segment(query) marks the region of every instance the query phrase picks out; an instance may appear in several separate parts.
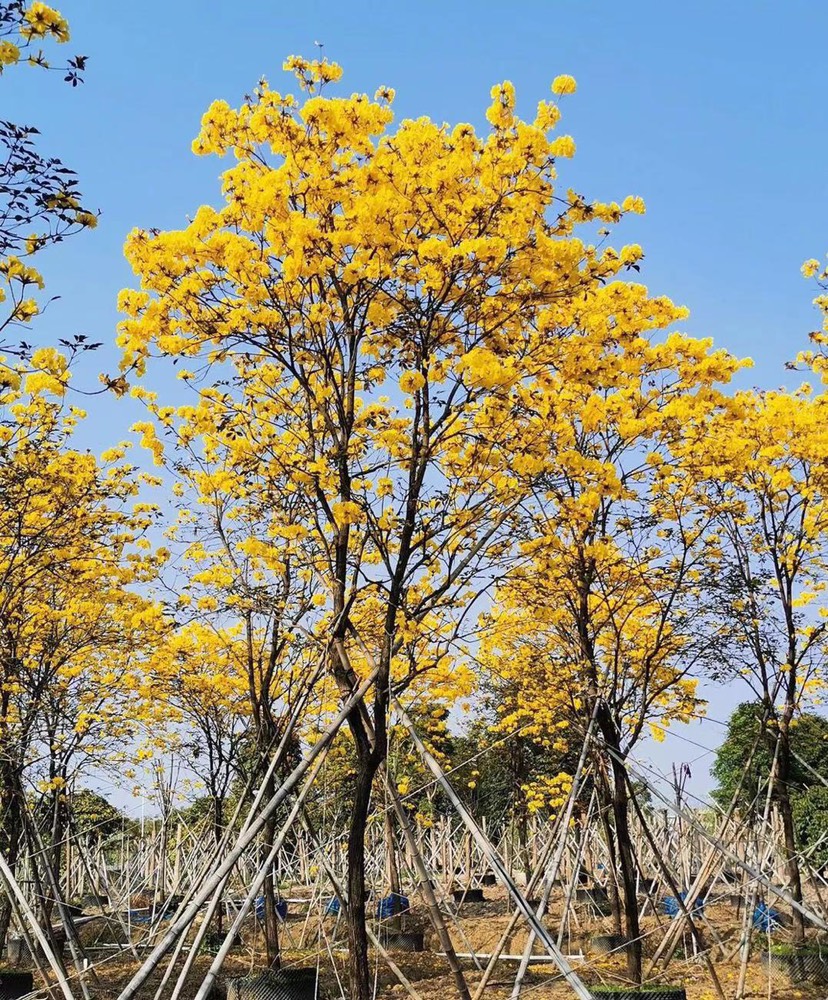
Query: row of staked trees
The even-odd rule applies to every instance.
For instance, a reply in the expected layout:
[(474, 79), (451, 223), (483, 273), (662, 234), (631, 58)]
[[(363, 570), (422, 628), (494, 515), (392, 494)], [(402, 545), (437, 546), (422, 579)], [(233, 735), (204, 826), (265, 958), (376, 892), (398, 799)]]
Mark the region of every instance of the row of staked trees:
[[(73, 170), (40, 148), (38, 130), (33, 124), (2, 120), (0, 124), (0, 493), (0, 853), (14, 873), (24, 852), (31, 860), (43, 924), (49, 926), (57, 899), (66, 842), (76, 829), (67, 792), (77, 773), (95, 761), (103, 769), (125, 767), (124, 747), (136, 734), (139, 715), (151, 707), (140, 695), (144, 681), (139, 661), (164, 614), (143, 589), (157, 574), (166, 554), (147, 540), (157, 516), (155, 506), (141, 503), (141, 490), (158, 481), (127, 460), (126, 447), (113, 447), (98, 457), (73, 445), (73, 434), (85, 415), (70, 394), (73, 361), (91, 346), (82, 334), (55, 345), (31, 345), (28, 330), (47, 303), (43, 298), (44, 280), (33, 258), (96, 225), (97, 216), (86, 208)], [(54, 65), (49, 49), (70, 39), (67, 22), (56, 10), (42, 3), (0, 2), (0, 73), (23, 72), (26, 64), (37, 70), (55, 71), (73, 87), (81, 83), (86, 60), (80, 55)], [(0, 898), (0, 940), (6, 937), (12, 914), (9, 892)]]
[[(394, 123), (394, 91), (337, 96), (338, 65), (292, 57), (286, 64), (303, 94), (282, 94), (262, 81), (237, 109), (219, 100), (207, 110), (193, 148), (196, 155), (229, 155), (218, 206), (201, 206), (181, 231), (134, 230), (125, 248), (137, 285), (120, 293), (120, 371), (103, 383), (144, 403), (147, 416), (133, 428), (157, 468), (151, 475), (122, 443), (98, 458), (73, 448), (72, 361), (88, 345), (81, 339), (35, 349), (13, 342), (14, 326), (33, 324), (41, 278), (27, 258), (93, 222), (66, 167), (37, 153), (32, 131), (5, 123), (0, 137), (10, 151), (0, 261), (8, 309), (2, 377), (0, 632), (3, 851), (13, 868), (32, 822), (46, 831), (55, 876), (72, 803), (65, 791), (77, 774), (176, 747), (204, 784), (217, 843), (228, 821), (227, 802), (265, 782), (267, 795), (343, 699), (372, 677), (364, 703), (350, 713), (339, 752), (348, 776), (345, 811), (350, 991), (359, 1000), (371, 996), (364, 904), (366, 829), (388, 768), (404, 795), (418, 776), (396, 706), (406, 705), (436, 749), (445, 741), (450, 710), (486, 689), (497, 733), (526, 741), (514, 750), (530, 807), (554, 812), (566, 798), (583, 740), (616, 863), (630, 977), (642, 978), (636, 871), (629, 832), (636, 795), (628, 761), (643, 739), (702, 714), (698, 679), (741, 677), (775, 736), (772, 774), (791, 893), (801, 901), (792, 739), (796, 720), (825, 678), (826, 399), (819, 387), (769, 392), (736, 390), (729, 384), (748, 363), (676, 330), (687, 312), (635, 281), (644, 254), (638, 245), (611, 247), (611, 228), (645, 209), (640, 197), (604, 202), (584, 197), (558, 179), (575, 142), (558, 132), (560, 99), (576, 90), (572, 77), (559, 76), (531, 119), (519, 118), (512, 84), (494, 86), (484, 131), (418, 119)], [(65, 21), (44, 4), (0, 3), (0, 64), (46, 60), (33, 46), (69, 38)], [(265, 915), (269, 959), (279, 961), (274, 883), (266, 880)], [(820, 379), (826, 367), (819, 335), (798, 362)], [(64, 74), (74, 85), (85, 63), (77, 56)], [(273, 752), (288, 743), (279, 769), (268, 771)], [(813, 260), (805, 271), (823, 283), (827, 276)], [(264, 831), (265, 853), (276, 832), (276, 817)]]

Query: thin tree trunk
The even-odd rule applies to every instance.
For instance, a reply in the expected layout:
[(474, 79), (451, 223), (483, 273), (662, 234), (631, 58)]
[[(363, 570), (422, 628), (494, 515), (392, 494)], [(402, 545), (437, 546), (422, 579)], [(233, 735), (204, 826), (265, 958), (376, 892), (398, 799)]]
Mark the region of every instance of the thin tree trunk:
[(349, 945), (348, 963), (351, 1000), (370, 1000), (371, 992), (365, 905), (365, 836), (370, 805), (373, 780), (378, 766), (373, 753), (369, 752), (359, 760), (354, 788), (354, 796), (350, 817), (347, 856), (348, 898), (346, 911)]
[(610, 813), (613, 807), (611, 794), (605, 774), (601, 773), (598, 783), (601, 819), (607, 843), (609, 880), (608, 885), (612, 913), (613, 929), (614, 934), (621, 936), (623, 932), (622, 923), (622, 909), (618, 883), (618, 853), (616, 849), (615, 839), (610, 821)]
[[(783, 831), (784, 856), (785, 868), (791, 894), (797, 903), (801, 904), (803, 900), (800, 868), (797, 853), (795, 830), (789, 791), (789, 781), (791, 766), (791, 752), (789, 736), (789, 716), (787, 711), (780, 720), (779, 747), (776, 781), (776, 795)], [(805, 925), (803, 913), (793, 906), (791, 911), (792, 921), (791, 930), (792, 944), (803, 945), (805, 941)]]
[[(15, 769), (13, 760), (10, 759), (0, 770), (0, 779), (2, 783), (0, 790), (0, 850), (11, 872), (15, 874), (20, 853), (20, 848), (23, 829), (23, 817), (22, 806), (24, 799), (19, 777)], [(0, 901), (0, 947), (6, 941), (13, 912), (11, 899), (5, 893)]]
[[(224, 822), (224, 802), (222, 796), (214, 792), (213, 797), (213, 832), (216, 856), (220, 861), (221, 846), (223, 839), (224, 832), (223, 828)], [(222, 936), (223, 934), (225, 902), (221, 898), (218, 905), (215, 918), (217, 935)]]
[(420, 888), (427, 906), (430, 919), (452, 972), (458, 996), (462, 1000), (471, 1000), (469, 990), (434, 889), (431, 877), (409, 816), (391, 777), (385, 772), (385, 782), (388, 793), (392, 799), (398, 820), (406, 838), (420, 882)]
[(627, 942), (626, 953), (628, 977), (637, 985), (642, 982), (642, 949), (636, 888), (636, 869), (629, 824), (629, 800), (627, 787), (628, 775), (618, 741), (617, 729), (606, 707), (602, 706), (598, 713), (598, 721), (605, 741), (608, 747), (613, 779), (612, 802), (623, 902)]
[[(271, 969), (279, 969), (281, 961), (280, 956), (278, 916), (276, 909), (276, 899), (274, 873), (275, 863), (270, 863), (263, 886), (264, 908), (264, 928), (267, 966)], [(274, 815), (269, 818), (265, 828), (264, 849), (265, 858), (269, 855), (277, 832), (277, 819)], [(275, 785), (271, 778), (266, 794), (270, 799), (275, 792)]]

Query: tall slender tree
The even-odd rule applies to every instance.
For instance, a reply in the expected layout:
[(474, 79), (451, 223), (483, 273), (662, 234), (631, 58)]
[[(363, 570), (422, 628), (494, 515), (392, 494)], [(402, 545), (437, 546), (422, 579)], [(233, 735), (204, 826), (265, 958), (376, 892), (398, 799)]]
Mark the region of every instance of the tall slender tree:
[[(557, 165), (575, 152), (571, 137), (552, 135), (561, 114), (553, 101), (541, 101), (534, 121), (520, 120), (511, 83), (493, 87), (486, 136), (463, 124), (450, 128), (422, 118), (392, 126), (393, 91), (382, 87), (375, 96), (330, 97), (321, 91), (342, 74), (333, 63), (292, 58), (286, 63), (308, 95), (303, 103), (262, 83), (238, 110), (218, 101), (206, 113), (193, 149), (200, 154), (233, 152), (236, 162), (223, 175), (224, 206), (200, 208), (188, 228), (175, 233), (133, 232), (125, 250), (142, 286), (121, 296), (123, 370), (115, 389), (145, 372), (151, 353), (185, 362), (184, 380), (199, 395), (195, 406), (176, 411), (149, 400), (156, 426), (227, 453), (220, 493), (252, 503), (250, 469), (261, 486), (257, 501), (268, 517), (267, 534), (246, 544), (275, 569), (289, 563), (310, 574), (325, 603), (324, 643), (329, 676), (344, 695), (369, 663), (379, 671), (370, 702), (352, 713), (348, 722), (356, 750), (356, 773), (349, 826), (347, 908), (351, 994), (360, 1000), (370, 996), (364, 904), (364, 841), (373, 780), (386, 757), (391, 701), (424, 673), (446, 666), (477, 596), (489, 588), (515, 550), (514, 515), (527, 490), (532, 440), (543, 432), (520, 405), (548, 368), (585, 355), (612, 332), (594, 330), (570, 342), (584, 299), (639, 260), (640, 248), (597, 248), (575, 234), (642, 208), (640, 198), (618, 203), (595, 202), (557, 188)], [(573, 93), (576, 81), (563, 75), (552, 84), (555, 95)]]

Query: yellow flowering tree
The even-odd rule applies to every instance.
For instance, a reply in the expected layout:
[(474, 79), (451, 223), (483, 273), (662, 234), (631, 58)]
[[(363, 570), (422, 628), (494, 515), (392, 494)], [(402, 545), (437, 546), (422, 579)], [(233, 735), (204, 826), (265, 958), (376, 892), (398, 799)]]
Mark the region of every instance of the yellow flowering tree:
[[(103, 763), (139, 725), (140, 657), (156, 634), (160, 612), (154, 601), (132, 589), (150, 583), (164, 559), (164, 551), (154, 552), (145, 536), (157, 514), (139, 495), (146, 482), (126, 460), (124, 448), (115, 448), (100, 458), (72, 447), (72, 434), (83, 413), (63, 401), (69, 374), (66, 359), (50, 348), (34, 351), (32, 365), (4, 363), (5, 381), (0, 390), (0, 528), (3, 542), (0, 558), (0, 778), (4, 798), (0, 831), (3, 853), (13, 868), (18, 859), (27, 780), (32, 782), (50, 803), (54, 866), (59, 867), (59, 835), (65, 821), (64, 789), (85, 765)], [(9, 920), (7, 908), (0, 912), (3, 932)]]
[(593, 769), (604, 816), (612, 815), (612, 829), (606, 824), (607, 845), (616, 865), (620, 892), (615, 917), (621, 931), (619, 903), (623, 904), (629, 975), (638, 982), (642, 973), (635, 862), (629, 826), (629, 778), (625, 762), (644, 734), (663, 739), (664, 726), (691, 718), (698, 709), (695, 674), (720, 645), (716, 624), (706, 610), (703, 587), (709, 567), (707, 556), (716, 543), (713, 516), (703, 504), (698, 481), (688, 474), (684, 462), (707, 419), (726, 405), (719, 388), (740, 365), (724, 351), (712, 351), (710, 342), (662, 331), (686, 315), (666, 299), (651, 299), (640, 285), (614, 283), (584, 299), (571, 340), (584, 342), (584, 349), (537, 380), (541, 387), (525, 399), (527, 418), (546, 428), (545, 454), (537, 447), (536, 489), (527, 510), (522, 551), (527, 563), (514, 569), (497, 593), (496, 608), (486, 617), (482, 656), (489, 669), (515, 692), (512, 709), (502, 723), (546, 739), (559, 751), (582, 739), (594, 719)]
[(169, 632), (154, 648), (145, 666), (152, 699), (164, 703), (186, 765), (203, 783), (210, 804), (214, 841), (218, 844), (223, 834), (225, 822), (224, 808), (233, 782), (239, 777), (240, 765), (250, 724), (250, 710), (247, 695), (247, 677), (237, 656), (238, 640), (203, 621), (195, 620)]
[[(784, 840), (784, 863), (791, 893), (798, 902), (802, 900), (799, 857), (789, 783), (795, 767), (790, 744), (790, 727), (824, 687), (828, 657), (824, 595), (828, 581), (828, 506), (825, 499), (828, 488), (828, 397), (805, 385), (795, 392), (741, 393), (735, 396), (732, 411), (712, 421), (703, 474), (710, 476), (708, 495), (718, 528), (718, 544), (723, 553), (716, 590), (732, 641), (723, 674), (741, 676), (750, 686), (755, 700), (763, 706), (764, 724), (775, 731), (778, 743), (772, 777), (772, 798), (780, 817)], [(804, 919), (796, 909), (792, 915), (794, 941), (804, 942)]]
[[(25, 60), (29, 64), (49, 68), (43, 50), (35, 47), (47, 41), (55, 41), (60, 44), (68, 42), (70, 35), (67, 21), (58, 11), (39, 0), (29, 3), (24, 0), (5, 0), (0, 7), (0, 72)], [(83, 69), (82, 65), (75, 67), (73, 59), (68, 68)]]
[[(180, 756), (187, 771), (196, 777), (204, 789), (214, 847), (218, 850), (224, 837), (228, 799), (244, 777), (244, 762), (250, 745), (251, 719), (247, 672), (244, 668), (246, 644), (239, 639), (238, 630), (223, 627), (214, 620), (196, 618), (170, 629), (151, 651), (144, 665), (146, 696), (156, 711), (162, 705), (165, 718), (165, 748), (172, 747)], [(216, 931), (222, 933), (224, 906), (219, 906), (216, 915)]]
[[(281, 486), (271, 469), (239, 461), (236, 449), (228, 446), (226, 400), (206, 389), (196, 406), (179, 408), (175, 451), (165, 453), (162, 437), (172, 430), (173, 409), (160, 408), (153, 393), (138, 392), (159, 422), (141, 421), (134, 428), (159, 465), (165, 465), (174, 479), (177, 515), (166, 534), (180, 549), (185, 576), (172, 581), (178, 618), (186, 623), (167, 648), (159, 648), (155, 661), (162, 689), (194, 727), (206, 752), (204, 766), (197, 764), (207, 780), (215, 810), (221, 810), (232, 770), (255, 787), (265, 777), (267, 795), (273, 794), (291, 759), (266, 777), (273, 754), (285, 736), (296, 704), (307, 700), (321, 671), (322, 649), (315, 635), (326, 603), (308, 566), (304, 531), (296, 520), (296, 504), (288, 500), (273, 504)], [(271, 965), (279, 961), (278, 926), (274, 877), (264, 884), (266, 945)], [(278, 818), (274, 816), (264, 829), (264, 853), (276, 832)]]
[[(121, 294), (123, 370), (110, 384), (119, 392), (159, 354), (180, 362), (195, 403), (178, 409), (147, 400), (152, 417), (142, 431), (161, 454), (165, 439), (219, 452), (227, 477), (215, 492), (266, 511), (266, 532), (245, 543), (257, 558), (304, 573), (320, 606), (305, 631), (323, 646), (329, 678), (346, 694), (366, 670), (378, 671), (370, 702), (348, 719), (356, 754), (356, 774), (349, 826), (348, 918), (351, 995), (362, 1000), (371, 994), (364, 915), (364, 837), (374, 775), (386, 757), (391, 698), (432, 672), (452, 681), (470, 609), (514, 551), (515, 515), (529, 487), (526, 473), (541, 466), (529, 436), (546, 437), (538, 421), (520, 415), (520, 402), (543, 372), (586, 345), (567, 339), (586, 297), (640, 260), (640, 247), (613, 250), (576, 234), (643, 208), (637, 197), (620, 204), (592, 201), (557, 185), (558, 162), (575, 152), (572, 138), (553, 134), (561, 114), (555, 101), (541, 101), (533, 121), (518, 118), (512, 84), (494, 86), (483, 136), (469, 125), (443, 126), (422, 118), (393, 125), (392, 89), (340, 98), (321, 92), (342, 75), (336, 64), (292, 58), (286, 63), (308, 95), (302, 102), (263, 83), (237, 110), (218, 100), (204, 116), (194, 152), (235, 157), (222, 179), (223, 207), (202, 206), (181, 232), (132, 232), (125, 251), (142, 287)], [(553, 90), (570, 94), (575, 83), (561, 76)]]

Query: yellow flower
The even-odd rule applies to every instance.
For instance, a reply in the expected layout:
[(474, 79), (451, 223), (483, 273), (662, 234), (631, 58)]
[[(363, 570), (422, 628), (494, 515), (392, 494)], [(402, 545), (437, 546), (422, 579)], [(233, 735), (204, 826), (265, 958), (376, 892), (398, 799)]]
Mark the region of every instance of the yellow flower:
[(565, 95), (575, 93), (577, 89), (577, 84), (575, 79), (569, 75), (559, 75), (554, 80), (551, 86), (552, 92), (557, 95)]
[(37, 303), (34, 299), (28, 299), (20, 301), (13, 311), (12, 315), (15, 320), (22, 323), (26, 323), (39, 313), (39, 309)]
[(362, 510), (358, 504), (352, 501), (339, 501), (332, 504), (331, 508), (335, 519), (338, 524), (355, 524), (363, 518), (363, 514)]
[(20, 51), (18, 47), (9, 41), (4, 40), (0, 40), (0, 73), (3, 66), (14, 65), (19, 61), (20, 55)]
[(621, 208), (625, 212), (640, 214), (644, 214), (646, 209), (644, 200), (639, 196), (627, 196), (622, 203)]
[(400, 376), (399, 383), (401, 390), (407, 393), (413, 393), (422, 388), (425, 383), (425, 379), (421, 372), (415, 371), (406, 371)]
[(575, 143), (571, 136), (565, 135), (554, 139), (550, 144), (550, 154), (556, 157), (570, 158), (575, 155), (576, 149)]
[(67, 22), (57, 11), (39, 0), (35, 0), (25, 12), (24, 16), (27, 23), (21, 30), (21, 35), (25, 38), (29, 39), (34, 37), (41, 38), (48, 34), (52, 35), (61, 43), (68, 41), (70, 36)]

